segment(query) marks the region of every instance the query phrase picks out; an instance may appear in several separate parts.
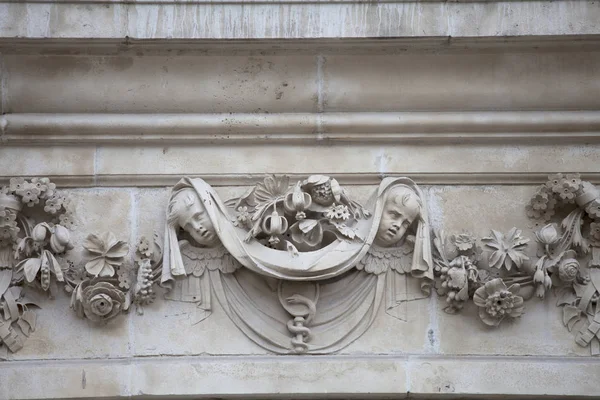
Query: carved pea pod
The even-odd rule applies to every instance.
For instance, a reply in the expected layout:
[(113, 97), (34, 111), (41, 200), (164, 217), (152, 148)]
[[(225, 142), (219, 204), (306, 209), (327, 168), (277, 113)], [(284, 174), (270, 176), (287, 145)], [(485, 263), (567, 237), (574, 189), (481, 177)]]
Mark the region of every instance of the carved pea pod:
[(306, 218), (304, 211), (312, 205), (312, 200), (311, 196), (307, 193), (302, 191), (299, 185), (297, 185), (292, 193), (289, 193), (286, 197), (284, 201), (284, 206), (286, 210), (291, 213), (296, 212), (295, 219), (300, 220)]
[(264, 218), (262, 225), (262, 230), (268, 235), (270, 235), (269, 241), (271, 244), (275, 244), (279, 243), (279, 238), (276, 236), (282, 234), (287, 231), (288, 227), (288, 223), (285, 217), (281, 216), (274, 208), (274, 211), (268, 216)]

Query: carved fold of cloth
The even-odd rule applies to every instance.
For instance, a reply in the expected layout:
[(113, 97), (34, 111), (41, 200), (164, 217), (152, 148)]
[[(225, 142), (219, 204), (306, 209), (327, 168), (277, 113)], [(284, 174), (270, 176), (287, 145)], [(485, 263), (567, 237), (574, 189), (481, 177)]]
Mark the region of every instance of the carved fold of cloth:
[[(370, 327), (383, 301), (386, 313), (398, 319), (407, 321), (407, 305), (409, 301), (427, 297), (421, 290), (419, 281), (406, 274), (410, 269), (412, 255), (407, 246), (396, 250), (380, 249), (368, 254), (365, 263), (372, 257), (384, 260), (376, 274), (360, 270), (352, 270), (336, 278), (315, 282), (291, 282), (263, 276), (244, 268), (234, 268), (235, 260), (221, 248), (207, 249), (193, 247), (186, 240), (180, 243), (187, 276), (175, 279), (166, 297), (172, 300), (197, 303), (198, 307), (195, 323), (205, 319), (212, 313), (215, 297), (232, 322), (249, 338), (261, 347), (279, 354), (303, 353), (312, 354), (325, 354), (339, 351), (361, 336)], [(304, 298), (307, 308), (296, 313), (287, 303), (289, 298)], [(223, 273), (223, 269), (236, 272)]]

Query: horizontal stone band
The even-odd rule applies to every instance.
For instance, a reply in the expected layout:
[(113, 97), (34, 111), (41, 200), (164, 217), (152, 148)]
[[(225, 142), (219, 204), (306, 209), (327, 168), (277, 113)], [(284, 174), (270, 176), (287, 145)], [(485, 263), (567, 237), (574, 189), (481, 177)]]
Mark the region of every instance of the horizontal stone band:
[(302, 113), (256, 114), (243, 113), (219, 114), (8, 114), (0, 117), (1, 141), (2, 145), (40, 145), (104, 143), (127, 144), (155, 143), (162, 144), (193, 143), (293, 143), (316, 144), (322, 142), (356, 142), (381, 143), (406, 141), (429, 143), (447, 142), (452, 143), (504, 142), (561, 143), (596, 143), (600, 141), (600, 111), (562, 111), (558, 112), (409, 112)]
[[(545, 173), (408, 173), (381, 174), (369, 173), (324, 173), (335, 178), (341, 183), (347, 185), (365, 186), (378, 185), (385, 176), (409, 176), (417, 183), (423, 185), (538, 185), (545, 182), (549, 174)], [(51, 180), (61, 187), (161, 187), (172, 186), (181, 179), (182, 174), (140, 174), (134, 175), (116, 174), (114, 175), (65, 175), (49, 176)], [(205, 174), (201, 176), (190, 175), (190, 177), (200, 177), (213, 186), (225, 187), (230, 186), (253, 186), (257, 180), (264, 178), (267, 174)], [(583, 173), (581, 178), (596, 184), (600, 184), (600, 173)], [(305, 179), (306, 174), (288, 174), (293, 180)], [(6, 185), (12, 176), (0, 176), (0, 185)]]

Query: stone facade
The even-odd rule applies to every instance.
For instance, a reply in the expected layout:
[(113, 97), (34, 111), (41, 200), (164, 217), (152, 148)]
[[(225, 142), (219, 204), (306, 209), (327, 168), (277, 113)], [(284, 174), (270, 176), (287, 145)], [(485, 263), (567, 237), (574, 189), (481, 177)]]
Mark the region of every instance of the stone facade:
[[(117, 270), (130, 268), (129, 285), (118, 293), (85, 291), (98, 282), (66, 276), (73, 293), (53, 292), (54, 299), (43, 298), (22, 348), (12, 351), (3, 337), (0, 394), (1, 399), (169, 397), (350, 397), (417, 396), (435, 398), (507, 396), (597, 397), (600, 393), (594, 310), (575, 311), (587, 299), (594, 308), (594, 294), (576, 293), (574, 301), (557, 306), (576, 271), (583, 287), (593, 287), (596, 249), (593, 185), (600, 184), (598, 134), (600, 130), (600, 59), (598, 3), (592, 1), (430, 2), (263, 1), (227, 2), (131, 1), (0, 2), (0, 188), (0, 211), (7, 208), (2, 196), (13, 196), (23, 204), (32, 200), (14, 187), (18, 178), (48, 177), (56, 186), (37, 196), (43, 206), (56, 188), (69, 201), (57, 214), (24, 205), (22, 212), (36, 223), (50, 222), (36, 231), (66, 275), (71, 266), (99, 279), (118, 279)], [(276, 300), (290, 280), (320, 287), (322, 297), (329, 282), (281, 271), (309, 239), (283, 239), (271, 246), (290, 243), (276, 258), (249, 264), (249, 246), (225, 233), (218, 235), (224, 254), (182, 250), (190, 282), (196, 282), (202, 301), (178, 302), (164, 284), (164, 260), (188, 233), (177, 230), (173, 247), (168, 244), (168, 211), (174, 188), (183, 176), (194, 178), (199, 200), (206, 192), (228, 207), (271, 174), (290, 177), (283, 193), (290, 231), (297, 212), (326, 212), (309, 208), (316, 198), (309, 185), (294, 192), (296, 182), (339, 184), (347, 198), (374, 213), (364, 230), (357, 228), (362, 257), (354, 263), (341, 258), (332, 265), (343, 280), (346, 266), (366, 279), (389, 278), (379, 301), (356, 297), (358, 290), (349, 291), (347, 303), (374, 304), (359, 335), (330, 350), (273, 347), (258, 337), (277, 325), (261, 322), (256, 313), (297, 316), (297, 327), (313, 329), (310, 343), (318, 343), (329, 320), (317, 323), (320, 313), (341, 320), (330, 336), (339, 341), (351, 322), (333, 310), (336, 294), (315, 301), (317, 318)], [(430, 244), (432, 294), (425, 295), (411, 269), (416, 243), (398, 253), (377, 248), (377, 203), (368, 203), (373, 193), (384, 211), (387, 182), (408, 186), (421, 205), (419, 216), (409, 221), (407, 234)], [(238, 310), (210, 282), (229, 277), (222, 257), (230, 257), (242, 285), (260, 275), (263, 306)], [(492, 295), (510, 290), (511, 282), (523, 283), (509, 295), (525, 299), (523, 311), (516, 299), (503, 321), (481, 310)], [(570, 195), (554, 191), (549, 174), (580, 173)], [(512, 252), (499, 263), (492, 229), (507, 236), (514, 226)], [(261, 246), (280, 236), (272, 219), (262, 227)], [(466, 289), (454, 272), (484, 270)], [(483, 255), (469, 254), (463, 232), (474, 236)], [(451, 256), (435, 253), (443, 229)], [(581, 220), (581, 243), (590, 247), (586, 256), (574, 236)], [(42, 261), (32, 283), (44, 286)], [(264, 276), (256, 269), (271, 261), (275, 268)], [(9, 300), (4, 296), (2, 316), (10, 320)], [(121, 309), (107, 311), (105, 293)], [(141, 236), (148, 238), (148, 251), (138, 246)], [(225, 231), (230, 222), (211, 216)], [(337, 194), (336, 204), (352, 207)], [(321, 241), (306, 251), (328, 247)], [(67, 236), (57, 226), (70, 225)], [(506, 291), (495, 279), (500, 272)], [(200, 278), (213, 273), (209, 284)], [(559, 184), (570, 186), (565, 174)]]

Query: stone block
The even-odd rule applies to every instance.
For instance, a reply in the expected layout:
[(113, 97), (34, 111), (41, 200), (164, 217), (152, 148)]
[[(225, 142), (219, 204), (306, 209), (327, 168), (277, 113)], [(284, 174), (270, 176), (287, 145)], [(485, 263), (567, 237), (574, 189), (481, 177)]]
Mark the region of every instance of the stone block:
[[(490, 109), (499, 110), (534, 110), (551, 109), (572, 110), (597, 108), (600, 101), (596, 95), (599, 89), (600, 53), (596, 52), (531, 53), (525, 52), (490, 52), (482, 53), (406, 53), (390, 55), (327, 55), (324, 64), (323, 98), (325, 111), (474, 111)], [(571, 75), (578, 75), (578, 80), (565, 79)]]
[(3, 147), (0, 147), (0, 174), (5, 177), (16, 176), (32, 176), (65, 175), (93, 175), (94, 169), (95, 150), (93, 146), (79, 147), (25, 147), (19, 146)]
[(5, 113), (34, 112), (43, 113), (62, 112), (77, 113), (86, 112), (145, 113), (162, 112), (171, 113), (202, 112), (211, 113), (246, 112), (259, 113), (316, 111), (316, 64), (314, 56), (180, 56), (176, 57), (123, 55), (117, 56), (53, 56), (33, 55), (29, 56), (5, 55), (3, 59), (5, 74), (11, 77), (5, 80), (5, 90), (8, 94)]

